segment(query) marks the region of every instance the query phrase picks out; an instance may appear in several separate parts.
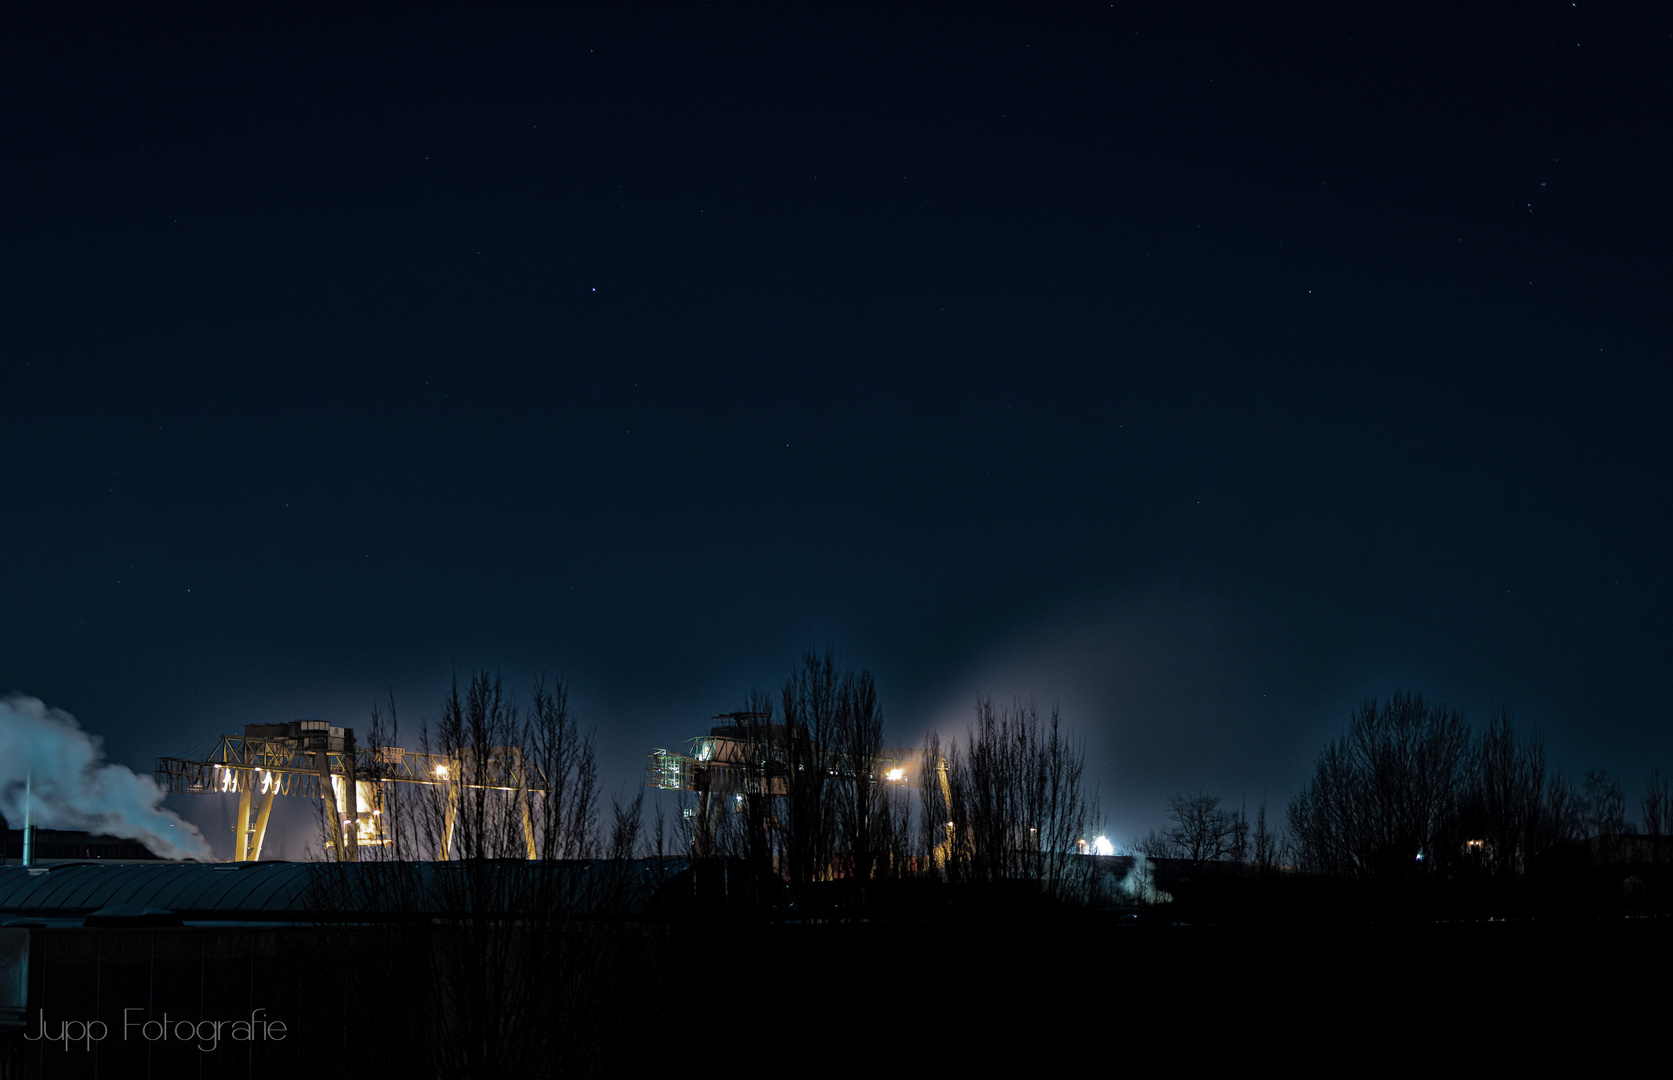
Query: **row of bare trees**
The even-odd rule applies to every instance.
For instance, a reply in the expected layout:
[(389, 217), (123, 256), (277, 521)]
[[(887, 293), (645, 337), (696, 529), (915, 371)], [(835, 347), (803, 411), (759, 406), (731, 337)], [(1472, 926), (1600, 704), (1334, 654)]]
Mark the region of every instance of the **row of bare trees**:
[[(401, 861), (437, 858), (472, 860), (509, 858), (576, 859), (598, 855), (598, 777), (592, 742), (569, 709), (566, 684), (536, 679), (528, 707), (519, 706), (499, 675), (473, 672), (462, 693), (456, 678), (443, 699), (435, 727), (425, 724), (418, 736), (420, 751), (441, 763), (431, 784), (385, 784), (387, 843), (382, 846), (382, 858)], [(368, 778), (377, 781), (395, 773), (396, 762), (387, 752), (400, 745), (398, 713), (392, 700), (387, 715), (374, 706), (368, 746), (385, 770)]]
[[(917, 763), (885, 757), (883, 715), (872, 673), (847, 670), (830, 647), (806, 650), (776, 696), (753, 690), (726, 730), (743, 757), (708, 772), (711, 784), (668, 825), (658, 805), (652, 833), (654, 851), (744, 856), (764, 871), (803, 884), (841, 877), (861, 881), (928, 873), (956, 882), (1024, 881), (1058, 894), (1077, 888), (1088, 867), (1082, 855), (1098, 823), (1097, 803), (1085, 780), (1085, 751), (1064, 728), (1055, 708), (1047, 716), (1033, 703), (978, 700), (974, 722), (961, 741), (930, 736)], [(537, 681), (527, 707), (518, 704), (499, 677), (480, 672), (449, 689), (434, 725), (426, 724), (417, 741), (438, 774), (429, 783), (382, 784), (385, 843), (364, 850), (362, 860), (397, 867), (378, 879), (380, 888), (405, 889), (418, 861), (442, 858), (450, 870), (423, 887), (441, 891), (440, 904), (450, 910), (566, 911), (574, 878), (532, 871), (527, 863), (607, 857), (612, 863), (633, 859), (644, 845), (643, 796), (615, 802), (601, 823), (596, 763), (590, 743), (570, 711), (564, 685)], [(393, 703), (374, 711), (368, 741), (372, 759), (398, 771), (399, 719)], [(888, 765), (918, 773), (917, 822), (903, 775), (889, 775)]]
[(920, 848), (934, 853), (936, 869), (950, 882), (1024, 882), (1052, 895), (1071, 896), (1090, 887), (1091, 861), (1081, 857), (1099, 822), (1097, 799), (1086, 787), (1084, 749), (1062, 726), (1056, 708), (1045, 719), (1033, 702), (997, 706), (989, 697), (979, 698), (975, 722), (962, 741), (954, 739), (943, 745), (938, 735), (929, 736), (921, 759), (920, 810)]
[(1269, 827), (1264, 800), (1252, 823), (1245, 809), (1225, 808), (1216, 794), (1176, 795), (1169, 800), (1168, 824), (1131, 842), (1135, 853), (1203, 865), (1226, 861), (1264, 872), (1290, 868), (1354, 879), (1408, 875), (1517, 877), (1526, 874), (1540, 856), (1563, 844), (1587, 837), (1591, 855), (1602, 862), (1673, 859), (1673, 787), (1658, 768), (1651, 773), (1640, 804), (1646, 836), (1637, 837), (1622, 784), (1600, 769), (1588, 770), (1578, 785), (1566, 779), (1549, 761), (1542, 741), (1517, 732), (1505, 712), (1495, 712), (1484, 730), (1474, 734), (1459, 711), (1425, 703), (1421, 695), (1397, 693), (1385, 701), (1367, 700), (1351, 715), (1348, 731), (1321, 752), (1309, 783), (1288, 807), (1289, 833)]
[(862, 881), (904, 873), (909, 862), (906, 800), (884, 774), (883, 716), (872, 673), (845, 670), (831, 646), (821, 652), (807, 649), (776, 697), (757, 689), (746, 696), (744, 706), (723, 730), (736, 758), (708, 771), (696, 807), (682, 806), (683, 839), (692, 851), (746, 857), (764, 872), (775, 872), (798, 884), (844, 877)]
[(656, 977), (629, 925), (591, 917), (623, 910), (642, 849), (747, 856), (765, 873), (807, 884), (841, 878), (860, 883), (927, 872), (958, 882), (1021, 881), (1058, 896), (1086, 887), (1088, 860), (1076, 856), (1098, 815), (1085, 787), (1084, 753), (1058, 722), (1031, 704), (1000, 707), (984, 697), (967, 737), (942, 748), (933, 737), (919, 762), (923, 812), (935, 827), (915, 831), (905, 778), (889, 770), (913, 765), (886, 755), (882, 712), (873, 675), (846, 670), (831, 648), (807, 651), (775, 696), (753, 691), (733, 720), (745, 767), (711, 772), (725, 777), (699, 813), (677, 815), (671, 828), (658, 805), (646, 844), (643, 796), (615, 800), (601, 819), (596, 761), (590, 740), (570, 710), (564, 684), (539, 681), (521, 704), (498, 677), (482, 671), (450, 686), (435, 717), (417, 735), (424, 775), (404, 751), (396, 705), (373, 711), (361, 779), (379, 792), (382, 842), (361, 845), (358, 861), (318, 863), (313, 901), (322, 918), (320, 945), (346, 972), (350, 996), (383, 1001), (391, 984), (413, 990), (399, 1015), (379, 1018), (413, 1070), (441, 1075), (544, 1075), (610, 1030), (606, 1004), (632, 994), (631, 981)]
[[(1536, 858), (1564, 842), (1591, 835), (1603, 859), (1617, 858), (1622, 836), (1633, 832), (1622, 787), (1601, 770), (1590, 771), (1578, 788), (1550, 763), (1542, 740), (1516, 732), (1505, 712), (1495, 712), (1484, 730), (1474, 735), (1459, 711), (1425, 703), (1421, 695), (1398, 693), (1385, 701), (1367, 701), (1352, 715), (1346, 736), (1331, 742), (1317, 760), (1312, 779), (1289, 806), (1289, 826), (1297, 862), (1302, 869), (1350, 878), (1369, 878), (1393, 874), (1518, 876), (1527, 873)], [(1673, 824), (1673, 800), (1658, 769), (1643, 799), (1645, 828), (1657, 838)]]
[(1262, 801), (1252, 823), (1245, 806), (1235, 809), (1222, 806), (1220, 795), (1200, 792), (1194, 795), (1176, 794), (1169, 799), (1169, 824), (1131, 842), (1133, 852), (1147, 857), (1173, 859), (1191, 863), (1194, 871), (1215, 863), (1231, 863), (1267, 876), (1295, 863), (1293, 847), (1281, 831), (1270, 826), (1266, 801)]
[(780, 695), (785, 736), (783, 813), (780, 819), (785, 867), (791, 882), (810, 882), (840, 874), (861, 881), (899, 875), (907, 870), (907, 802), (885, 776), (883, 715), (874, 678), (867, 669), (854, 673), (843, 669), (830, 645), (821, 654), (809, 649), (787, 679)]
[(1458, 817), (1471, 734), (1461, 714), (1443, 707), (1426, 705), (1421, 696), (1397, 693), (1387, 702), (1366, 701), (1351, 718), (1347, 736), (1329, 743), (1317, 761), (1314, 777), (1289, 806), (1290, 828), (1303, 869), (1348, 877), (1369, 877), (1396, 864), (1403, 866), (1426, 858), (1436, 867), (1442, 847), (1450, 849)]
[[(975, 721), (962, 740), (931, 735), (916, 762), (886, 757), (882, 711), (871, 673), (846, 671), (829, 645), (823, 652), (807, 649), (776, 697), (754, 690), (723, 731), (730, 745), (741, 745), (740, 760), (707, 772), (709, 786), (681, 815), (693, 850), (742, 856), (801, 885), (839, 877), (859, 881), (928, 874), (956, 882), (1024, 881), (1061, 894), (1082, 887), (1089, 863), (1080, 857), (1098, 821), (1097, 804), (1085, 781), (1085, 751), (1062, 726), (1056, 710), (1045, 717), (1033, 703), (1002, 706), (985, 697), (978, 700)], [(889, 776), (889, 766), (917, 774), (916, 822), (904, 775)]]
[(400, 1006), (378, 1017), (379, 1037), (366, 1062), (383, 1071), (396, 1062), (416, 1073), (453, 1076), (536, 1076), (587, 1071), (612, 1023), (609, 1002), (631, 992), (619, 989), (628, 940), (606, 925), (576, 917), (607, 905), (620, 877), (600, 855), (597, 768), (591, 741), (570, 711), (564, 683), (538, 680), (526, 706), (517, 702), (498, 676), (479, 671), (444, 695), (437, 718), (417, 735), (428, 775), (416, 779), (403, 756), (397, 708), (374, 709), (368, 745), (375, 766), (367, 777), (381, 793), (382, 843), (361, 846), (358, 862), (326, 862), (315, 866), (313, 904), (322, 916), (320, 943), (347, 972), (350, 994), (369, 1008), (389, 1000), (391, 987), (401, 987)]
[(1200, 793), (1192, 795), (1177, 794), (1169, 798), (1169, 825), (1160, 830), (1153, 828), (1148, 835), (1135, 841), (1132, 846), (1136, 852), (1152, 858), (1176, 858), (1188, 860), (1195, 864), (1225, 860), (1242, 861), (1247, 857), (1249, 826), (1245, 813), (1222, 808), (1220, 795)]

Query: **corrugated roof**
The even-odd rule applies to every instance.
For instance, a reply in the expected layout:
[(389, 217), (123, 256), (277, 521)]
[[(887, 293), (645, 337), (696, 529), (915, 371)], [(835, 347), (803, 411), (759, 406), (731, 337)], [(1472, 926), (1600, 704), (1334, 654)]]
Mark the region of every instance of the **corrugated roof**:
[(181, 912), (226, 917), (294, 917), (306, 911), (301, 902), (310, 881), (311, 864), (270, 862), (219, 865), (187, 863), (113, 864), (92, 862), (61, 864), (43, 870), (20, 867), (0, 867), (0, 912), (15, 915), (78, 915), (119, 904), (139, 904)]
[[(367, 863), (342, 866), (311, 863), (262, 862), (237, 864), (65, 862), (48, 868), (0, 867), (0, 916), (75, 917), (115, 905), (130, 904), (166, 909), (192, 920), (307, 920), (320, 914), (315, 887), (325, 882), (321, 873), (340, 873), (346, 876), (330, 884), (338, 897), (390, 896), (392, 879), (373, 877), (396, 869), (394, 864)], [(497, 880), (502, 888), (516, 890), (517, 874), (530, 869), (556, 876), (574, 914), (642, 911), (658, 892), (693, 866), (687, 859), (666, 859), (617, 864), (601, 862), (508, 863)], [(404, 879), (414, 888), (394, 888), (393, 894), (432, 899), (438, 895), (437, 875), (465, 871), (461, 863), (415, 863), (401, 868), (418, 876)], [(380, 914), (362, 899), (345, 905), (365, 914)], [(430, 911), (435, 905), (421, 898), (410, 902), (413, 908)], [(342, 901), (329, 905), (341, 911)]]

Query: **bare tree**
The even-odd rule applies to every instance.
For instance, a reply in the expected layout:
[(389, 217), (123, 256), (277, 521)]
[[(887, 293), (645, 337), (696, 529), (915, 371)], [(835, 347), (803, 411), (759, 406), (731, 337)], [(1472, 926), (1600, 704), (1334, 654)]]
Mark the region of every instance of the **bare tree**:
[(1135, 839), (1131, 845), (1132, 849), (1139, 854), (1151, 859), (1170, 859), (1179, 857), (1179, 850), (1169, 832), (1152, 828), (1147, 835)]
[(946, 798), (951, 837), (947, 866), (949, 878), (973, 882), (1026, 881), (1053, 895), (1077, 894), (1087, 886), (1091, 868), (1077, 851), (1098, 818), (1096, 802), (1084, 788), (1084, 749), (1063, 730), (1056, 710), (1044, 721), (1036, 705), (1019, 701), (1009, 708), (996, 707), (989, 697), (978, 698), (976, 723), (967, 733), (963, 747), (948, 748)]
[(1192, 796), (1176, 795), (1170, 799), (1170, 818), (1173, 822), (1168, 831), (1168, 838), (1174, 850), (1200, 868), (1202, 864), (1223, 859), (1237, 859), (1247, 836), (1247, 825), (1240, 815), (1220, 808), (1220, 796), (1202, 793)]
[(652, 847), (653, 854), (660, 860), (669, 854), (668, 846), (669, 838), (668, 827), (665, 812), (659, 797), (654, 802), (655, 815), (653, 820)]
[(1425, 704), (1421, 695), (1397, 693), (1386, 702), (1366, 701), (1350, 720), (1348, 735), (1327, 745), (1316, 764), (1313, 780), (1289, 805), (1290, 830), (1304, 866), (1311, 870), (1361, 878), (1398, 865), (1411, 873), (1458, 845), (1449, 831), (1455, 826), (1470, 742), (1469, 731), (1460, 712)]
[(742, 804), (733, 808), (742, 814), (737, 846), (759, 875), (774, 873), (780, 854), (779, 816), (776, 811), (778, 800), (785, 792), (788, 750), (784, 725), (774, 725), (774, 703), (770, 694), (756, 686), (745, 697), (743, 709), (736, 714), (738, 733), (746, 756), (745, 768), (739, 777)]
[(536, 804), (537, 855), (543, 859), (591, 858), (596, 852), (598, 780), (596, 759), (590, 735), (584, 733), (568, 706), (567, 686), (561, 679), (549, 684), (543, 675), (535, 681), (531, 703), (532, 713), (524, 733), (526, 759), (545, 780), (545, 791)]
[(639, 853), (644, 793), (641, 788), (630, 802), (620, 798), (612, 797), (612, 819), (609, 855), (611, 860), (621, 862), (635, 859)]
[(1581, 821), (1586, 832), (1594, 839), (1596, 857), (1605, 862), (1611, 862), (1620, 858), (1622, 848), (1621, 837), (1637, 831), (1626, 815), (1626, 797), (1620, 782), (1608, 775), (1607, 770), (1599, 768), (1586, 771), (1581, 802)]
[(1518, 736), (1513, 729), (1508, 714), (1499, 709), (1475, 743), (1469, 763), (1465, 796), (1461, 810), (1461, 827), (1467, 855), (1478, 860), (1488, 872), (1499, 876), (1525, 874), (1532, 857), (1573, 833), (1571, 802), (1565, 781), (1548, 767), (1543, 742)]
[[(872, 673), (845, 671), (830, 644), (822, 654), (809, 649), (785, 683), (781, 697), (783, 725), (765, 725), (759, 753), (762, 791), (771, 800), (783, 792), (777, 816), (778, 848), (790, 880), (801, 882), (822, 880), (840, 872), (860, 881), (870, 880), (883, 857), (892, 868), (895, 851), (904, 849), (905, 812), (890, 798), (879, 771), (883, 744), (883, 717)], [(750, 713), (771, 713), (763, 694), (753, 693)], [(765, 802), (750, 820), (767, 819)]]
[(953, 831), (951, 781), (958, 771), (956, 763), (958, 753), (956, 743), (947, 747), (944, 753), (938, 733), (931, 732), (926, 739), (920, 762), (919, 806), (918, 811), (919, 834), (918, 848), (928, 855), (935, 870), (941, 874), (947, 874), (952, 855)]
[(1506, 713), (1497, 710), (1480, 736), (1472, 739), (1460, 713), (1424, 703), (1421, 696), (1397, 694), (1387, 702), (1368, 701), (1352, 716), (1347, 737), (1331, 742), (1318, 759), (1312, 781), (1289, 806), (1289, 822), (1298, 862), (1305, 868), (1355, 878), (1390, 871), (1447, 875), (1482, 872), (1507, 875), (1525, 874), (1533, 857), (1575, 834), (1580, 821), (1575, 793), (1566, 780), (1548, 765), (1542, 742), (1516, 734)]
[(878, 773), (878, 763), (883, 744), (883, 723), (874, 680), (869, 670), (857, 674), (845, 673), (841, 680), (834, 736), (833, 774), (837, 775), (833, 790), (839, 847), (852, 876), (863, 883), (872, 876), (875, 834), (880, 825), (887, 830), (885, 788)]
[(1668, 833), (1673, 831), (1673, 787), (1656, 766), (1651, 771), (1641, 803), (1645, 831), (1651, 836), (1652, 857), (1655, 862), (1667, 861), (1668, 856), (1667, 845)]
[(1626, 801), (1624, 791), (1619, 781), (1610, 777), (1605, 769), (1586, 770), (1584, 786), (1584, 825), (1591, 835), (1602, 837), (1618, 835), (1632, 831), (1626, 816)]
[(913, 842), (910, 798), (905, 790), (880, 784), (871, 843), (874, 856), (872, 874), (879, 878), (896, 878), (906, 876), (911, 872)]
[(689, 857), (697, 854), (698, 831), (696, 825), (698, 810), (689, 792), (682, 790), (675, 795), (675, 813), (671, 830), (671, 834), (678, 852), (683, 856)]
[[(568, 710), (563, 684), (537, 683), (532, 711), (524, 715), (498, 677), (482, 672), (450, 688), (434, 726), (423, 729), (419, 742), (435, 772), (424, 782), (386, 785), (387, 842), (357, 863), (327, 863), (316, 868), (315, 894), (321, 910), (338, 915), (321, 926), (321, 941), (354, 981), (358, 999), (373, 1002), (398, 998), (404, 1006), (377, 1021), (381, 1037), (364, 1045), (379, 1066), (388, 1066), (390, 1045), (411, 1057), (404, 1069), (429, 1075), (542, 1076), (582, 1066), (609, 1017), (616, 939), (575, 920), (579, 883), (589, 879), (559, 860), (596, 851), (596, 768), (591, 745)], [(393, 703), (387, 718), (374, 711), (370, 757), (393, 772), (398, 728)], [(612, 838), (617, 853), (637, 844), (638, 801), (614, 808)]]
[(830, 789), (832, 784), (831, 756), (838, 729), (838, 711), (842, 703), (842, 681), (834, 649), (829, 644), (822, 655), (809, 648), (783, 687), (782, 698), (786, 756), (786, 790), (782, 818), (786, 866), (790, 880), (803, 883), (828, 878), (832, 867), (834, 818)]
[(1267, 822), (1267, 804), (1264, 796), (1257, 813), (1256, 823), (1253, 835), (1252, 856), (1258, 872), (1264, 876), (1272, 873), (1278, 866), (1279, 839), (1269, 828)]
[(1232, 816), (1232, 826), (1233, 832), (1228, 854), (1230, 859), (1239, 863), (1248, 862), (1249, 851), (1250, 827), (1245, 804)]

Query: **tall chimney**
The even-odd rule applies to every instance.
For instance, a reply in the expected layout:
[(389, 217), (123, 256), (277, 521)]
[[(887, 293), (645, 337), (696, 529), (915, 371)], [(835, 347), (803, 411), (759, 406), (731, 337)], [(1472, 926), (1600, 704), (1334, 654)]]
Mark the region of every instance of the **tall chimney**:
[(34, 828), (32, 822), (32, 769), (26, 776), (26, 786), (25, 813), (22, 836), (22, 866), (34, 866)]

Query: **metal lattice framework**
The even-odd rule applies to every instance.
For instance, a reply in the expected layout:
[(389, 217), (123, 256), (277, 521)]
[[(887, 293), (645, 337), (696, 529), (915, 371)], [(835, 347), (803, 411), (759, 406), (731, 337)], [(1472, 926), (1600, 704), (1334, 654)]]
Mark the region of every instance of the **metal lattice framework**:
[[(483, 761), (469, 749), (453, 755), (408, 752), (402, 747), (354, 748), (352, 734), (342, 738), (342, 729), (302, 730), (294, 723), (284, 735), (222, 735), (211, 752), (202, 759), (163, 757), (156, 761), (155, 778), (165, 792), (183, 794), (238, 793), (240, 806), (235, 831), (234, 861), (258, 860), (274, 800), (279, 795), (321, 799), (327, 804), (328, 818), (342, 823), (341, 838), (325, 838), (338, 860), (357, 861), (359, 846), (390, 843), (382, 827), (383, 788), (390, 783), (408, 783), (449, 788), (439, 859), (448, 860), (460, 794), (468, 788), (513, 792), (520, 804), (529, 859), (537, 857), (529, 796), (546, 793), (546, 776), (516, 748), (492, 748)], [(263, 797), (256, 821), (251, 821), (252, 797)]]
[[(782, 774), (777, 778), (770, 775), (772, 769), (757, 747), (747, 739), (730, 735), (709, 735), (688, 740), (689, 752), (684, 753), (656, 747), (646, 751), (646, 786), (671, 791), (703, 792), (730, 786), (750, 794), (784, 794)], [(917, 788), (921, 769), (921, 751), (905, 748), (884, 748), (870, 763), (869, 780), (875, 782)], [(827, 750), (823, 757), (828, 774), (837, 779), (854, 780), (858, 771), (845, 755)]]
[[(732, 813), (767, 814), (772, 800), (786, 795), (791, 744), (800, 736), (797, 731), (766, 722), (768, 713), (746, 712), (712, 716), (729, 723), (711, 728), (710, 734), (688, 739), (686, 753), (655, 747), (646, 751), (645, 784), (661, 790), (697, 793), (697, 807), (685, 812), (697, 821), (698, 850), (702, 854), (717, 825), (715, 816), (723, 806)], [(939, 787), (946, 806), (952, 802), (946, 758), (941, 758), (927, 769), (922, 751), (908, 748), (882, 748), (868, 761), (858, 763), (845, 754), (827, 747), (813, 765), (833, 780), (915, 788), (929, 784)], [(938, 866), (947, 862), (953, 841), (952, 822), (947, 822), (944, 840), (937, 844), (932, 855)], [(717, 798), (722, 792), (733, 796), (728, 799)]]
[(695, 793), (697, 806), (684, 811), (695, 824), (694, 843), (698, 854), (708, 854), (710, 842), (719, 827), (721, 813), (746, 814), (763, 829), (772, 829), (777, 819), (773, 802), (789, 794), (790, 768), (823, 770), (832, 781), (913, 788), (921, 786), (922, 752), (904, 748), (882, 748), (868, 759), (860, 762), (831, 747), (809, 753), (802, 729), (761, 722), (770, 719), (767, 713), (747, 712), (716, 715), (710, 719), (729, 721), (711, 729), (709, 734), (687, 740), (687, 752), (652, 747), (646, 753), (645, 778), (647, 786), (663, 790)]
[[(321, 775), (352, 776), (364, 781), (445, 784), (458, 765), (456, 757), (407, 751), (397, 746), (347, 751), (296, 748), (293, 739), (222, 735), (213, 751), (203, 760), (168, 757), (157, 758), (155, 777), (166, 792), (178, 794), (209, 794), (250, 791), (265, 795), (277, 788), (277, 794), (320, 798), (319, 782)], [(517, 792), (523, 786), (526, 771), (530, 792), (545, 791), (545, 779), (536, 765), (522, 762), (515, 749), (499, 748), (489, 756), (485, 775), (465, 786)], [(323, 753), (326, 759), (323, 769), (318, 757)]]

